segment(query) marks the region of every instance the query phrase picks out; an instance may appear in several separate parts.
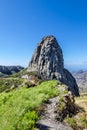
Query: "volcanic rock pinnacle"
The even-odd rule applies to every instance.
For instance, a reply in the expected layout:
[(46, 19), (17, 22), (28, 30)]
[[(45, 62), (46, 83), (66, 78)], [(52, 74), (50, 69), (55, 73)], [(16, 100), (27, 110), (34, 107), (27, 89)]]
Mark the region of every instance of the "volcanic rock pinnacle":
[(41, 42), (40, 42), (35, 50), (35, 51), (30, 62), (29, 61), (28, 71), (34, 71), (38, 72), (39, 75), (43, 80), (56, 79), (67, 85), (70, 90), (74, 95), (79, 96), (79, 92), (77, 84), (75, 79), (69, 71), (64, 68), (64, 63), (62, 50), (57, 41), (55, 37), (53, 36), (47, 36), (43, 38)]

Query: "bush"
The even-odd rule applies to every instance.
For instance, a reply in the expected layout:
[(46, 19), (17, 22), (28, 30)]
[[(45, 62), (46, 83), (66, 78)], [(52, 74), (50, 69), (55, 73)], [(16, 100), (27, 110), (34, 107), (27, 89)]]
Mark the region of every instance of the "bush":
[(25, 116), (22, 116), (20, 120), (19, 120), (17, 125), (16, 123), (15, 129), (18, 130), (33, 130), (35, 128), (35, 124), (38, 119), (38, 116), (36, 112), (34, 111), (28, 111), (28, 112), (23, 115)]
[(0, 79), (0, 92), (6, 91), (10, 91), (10, 89), (14, 84), (15, 88), (22, 84), (24, 81), (24, 79), (19, 78), (15, 79), (17, 78), (3, 78), (5, 79)]
[(35, 87), (30, 88), (26, 88), (24, 87), (15, 91), (14, 90), (8, 93), (4, 93), (6, 92), (0, 94), (0, 130), (34, 130), (35, 128), (36, 121), (38, 120), (38, 112), (37, 108), (43, 104), (43, 102), (45, 102), (50, 98), (56, 96), (60, 94), (60, 91), (57, 86), (56, 88), (58, 82), (56, 81), (46, 81)]
[(86, 115), (82, 117), (81, 116), (80, 121), (81, 123), (84, 128), (87, 128), (87, 120)]
[(77, 127), (77, 123), (76, 118), (72, 117), (71, 119), (69, 116), (68, 114), (65, 120), (67, 120), (65, 121), (69, 123), (72, 128), (76, 128)]

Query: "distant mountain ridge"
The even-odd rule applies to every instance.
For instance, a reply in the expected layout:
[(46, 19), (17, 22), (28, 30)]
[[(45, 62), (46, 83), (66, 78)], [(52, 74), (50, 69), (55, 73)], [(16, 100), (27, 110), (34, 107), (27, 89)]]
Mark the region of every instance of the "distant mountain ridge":
[(75, 78), (79, 87), (80, 92), (87, 92), (87, 70), (83, 71), (84, 70), (78, 70), (80, 71), (72, 72), (72, 74)]
[(0, 65), (0, 77), (4, 77), (18, 72), (22, 70), (23, 68), (24, 70), (24, 67), (18, 66), (6, 66)]

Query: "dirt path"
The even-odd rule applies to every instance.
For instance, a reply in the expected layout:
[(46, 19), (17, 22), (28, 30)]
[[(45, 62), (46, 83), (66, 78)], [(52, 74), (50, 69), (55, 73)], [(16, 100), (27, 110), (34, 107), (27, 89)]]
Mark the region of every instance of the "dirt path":
[(55, 119), (57, 115), (56, 114), (54, 111), (54, 110), (56, 106), (57, 101), (58, 103), (58, 97), (57, 97), (50, 99), (46, 105), (44, 113), (44, 116), (42, 116), (41, 120), (38, 121), (38, 129), (36, 130), (72, 130), (72, 128), (68, 126), (67, 125), (60, 122), (56, 121), (56, 119)]

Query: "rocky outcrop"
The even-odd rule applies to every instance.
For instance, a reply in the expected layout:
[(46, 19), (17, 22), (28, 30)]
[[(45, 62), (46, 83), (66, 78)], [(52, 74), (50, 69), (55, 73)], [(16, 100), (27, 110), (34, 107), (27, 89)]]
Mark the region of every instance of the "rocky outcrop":
[(65, 117), (66, 119), (67, 115), (70, 117), (71, 117), (76, 114), (78, 110), (76, 104), (75, 103), (75, 99), (74, 95), (72, 95), (70, 91), (66, 94), (63, 94), (63, 95), (59, 97), (59, 100), (56, 104), (55, 111), (54, 109), (55, 113), (57, 113), (56, 119), (59, 121), (63, 121)]
[[(63, 121), (64, 120), (64, 118), (62, 115), (64, 114), (63, 110), (61, 115), (61, 113), (59, 109), (60, 109), (60, 104), (61, 104), (59, 100), (59, 97), (57, 97), (49, 99), (47, 103), (45, 104), (42, 105), (44, 106), (40, 106), (41, 108), (38, 108), (41, 110), (42, 108), (42, 113), (40, 116), (40, 119), (37, 123), (37, 130), (73, 130), (70, 126), (69, 124), (63, 122)], [(58, 119), (58, 115), (59, 117), (59, 118), (63, 120), (59, 120)]]
[(19, 66), (0, 66), (0, 76), (5, 76), (13, 74), (18, 72), (23, 69), (25, 69), (23, 67)]
[(62, 50), (59, 45), (55, 37), (53, 36), (46, 36), (48, 37), (44, 37), (41, 42), (40, 42), (35, 50), (35, 51), (29, 64), (28, 69), (29, 73), (30, 71), (34, 71), (38, 72), (38, 74), (43, 80), (56, 79), (66, 84), (72, 92), (74, 94), (77, 96), (79, 95), (79, 92), (78, 87), (75, 80), (69, 71), (64, 68), (64, 63)]

